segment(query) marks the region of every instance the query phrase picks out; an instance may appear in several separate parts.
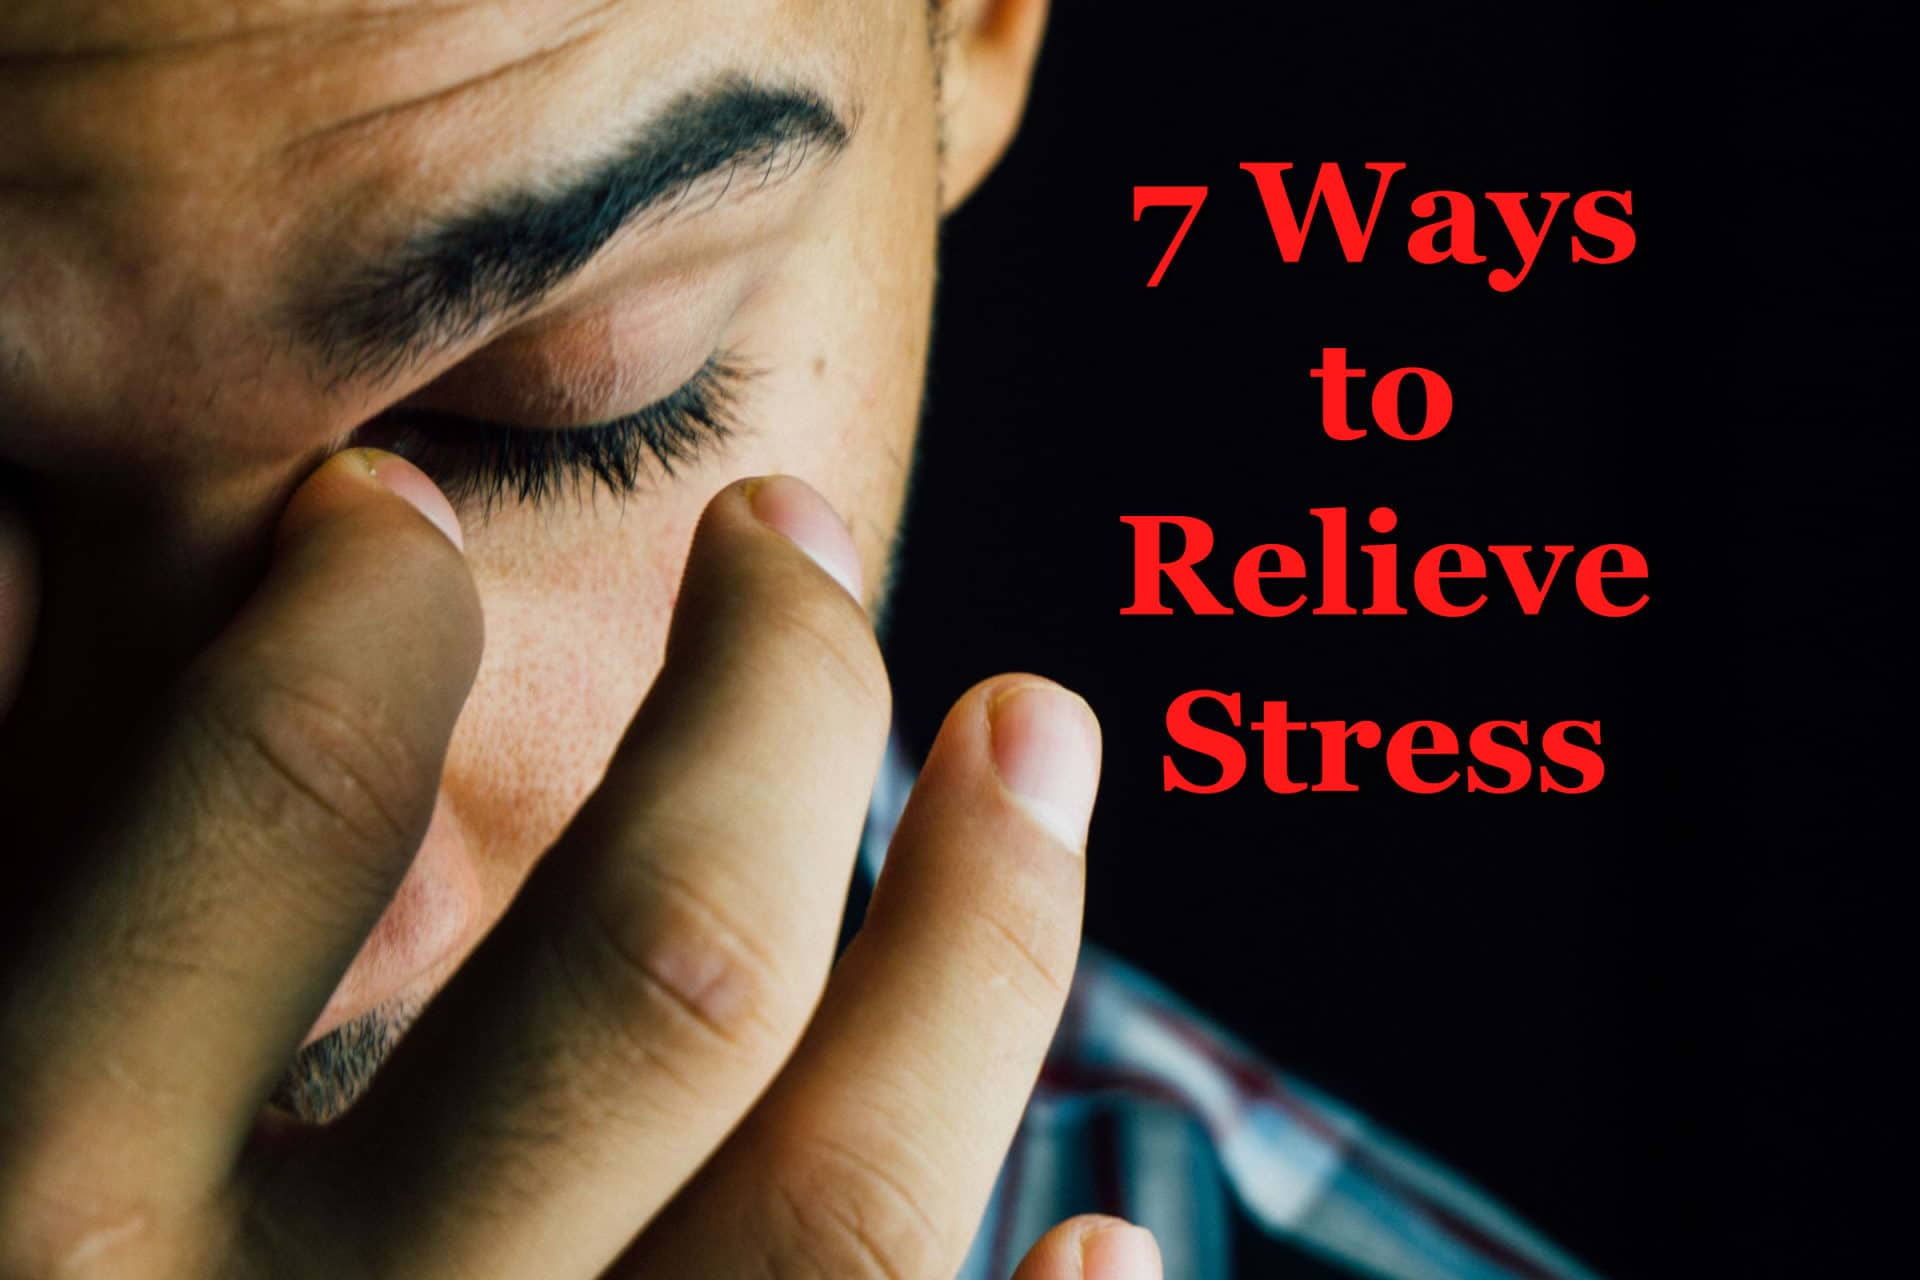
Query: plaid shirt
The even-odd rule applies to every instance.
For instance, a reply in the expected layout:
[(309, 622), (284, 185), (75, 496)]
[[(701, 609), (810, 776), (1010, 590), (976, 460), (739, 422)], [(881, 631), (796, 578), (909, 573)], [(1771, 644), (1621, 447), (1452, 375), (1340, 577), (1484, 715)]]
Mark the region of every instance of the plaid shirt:
[[(1051, 1226), (1080, 1212), (1112, 1213), (1153, 1229), (1160, 1242), (1169, 1280), (1224, 1280), (1233, 1275), (1234, 1214), (1242, 1214), (1262, 1231), (1348, 1273), (1388, 1280), (1598, 1280), (1459, 1176), (1376, 1128), (1367, 1118), (1271, 1066), (1145, 976), (1090, 945), (1081, 957), (1065, 1014), (960, 1280), (1006, 1280), (1028, 1248)], [(859, 899), (876, 876), (914, 778), (897, 746), (884, 766), (863, 839)]]

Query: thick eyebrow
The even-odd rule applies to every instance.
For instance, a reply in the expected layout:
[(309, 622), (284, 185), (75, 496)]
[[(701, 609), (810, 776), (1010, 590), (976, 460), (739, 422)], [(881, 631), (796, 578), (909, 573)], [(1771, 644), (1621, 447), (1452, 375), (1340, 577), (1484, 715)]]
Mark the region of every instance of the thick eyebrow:
[(618, 233), (649, 215), (673, 216), (691, 189), (724, 173), (726, 185), (713, 199), (717, 204), (742, 169), (754, 170), (757, 184), (798, 171), (813, 155), (833, 156), (846, 146), (853, 128), (820, 94), (805, 89), (763, 86), (735, 74), (679, 97), (639, 130), (615, 156), (570, 179), (502, 193), (417, 229), (393, 249), (342, 269), (336, 262), (290, 311), (293, 328), (333, 383), (388, 380), (436, 351), (470, 338), (491, 322), (523, 311), (586, 265)]

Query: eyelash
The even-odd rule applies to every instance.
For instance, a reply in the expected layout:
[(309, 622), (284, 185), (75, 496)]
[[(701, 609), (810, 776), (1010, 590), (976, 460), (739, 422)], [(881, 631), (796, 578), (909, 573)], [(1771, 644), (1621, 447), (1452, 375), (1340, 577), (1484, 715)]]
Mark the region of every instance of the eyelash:
[(592, 426), (558, 429), (516, 427), (429, 410), (393, 409), (373, 420), (363, 432), (364, 441), (404, 456), (428, 473), (455, 504), (476, 505), (488, 513), (509, 502), (539, 504), (601, 486), (621, 496), (635, 492), (654, 467), (670, 478), (678, 467), (698, 460), (734, 434), (739, 394), (756, 373), (725, 352), (713, 356), (680, 389), (629, 415)]

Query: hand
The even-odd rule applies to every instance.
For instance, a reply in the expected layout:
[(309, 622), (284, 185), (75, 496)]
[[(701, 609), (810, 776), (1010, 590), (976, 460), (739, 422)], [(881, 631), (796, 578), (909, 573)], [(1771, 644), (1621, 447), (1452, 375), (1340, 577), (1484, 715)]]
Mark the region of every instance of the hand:
[[(812, 490), (785, 478), (732, 486), (713, 500), (695, 536), (663, 669), (600, 788), (502, 921), (422, 1018), (359, 1108), (324, 1129), (262, 1122), (271, 1088), (404, 874), (430, 817), (449, 738), (481, 654), (481, 615), (451, 509), (423, 475), (398, 459), (354, 450), (324, 464), (289, 503), (266, 583), (180, 681), (149, 746), (78, 854), (72, 891), (22, 938), (0, 1016), (0, 1276), (516, 1277), (951, 1276), (960, 1263), (1062, 1007), (1078, 946), (1085, 830), (1098, 766), (1098, 729), (1083, 703), (1033, 676), (1001, 677), (973, 689), (950, 712), (913, 794), (862, 933), (828, 976), (838, 917), (888, 722), (889, 686), (857, 590), (858, 566), (844, 528)], [(1111, 1220), (1080, 1219), (1055, 1230), (1020, 1268), (1019, 1280), (1157, 1276), (1150, 1239)], [(0, 516), (0, 693), (24, 654), (33, 584), (19, 524)]]

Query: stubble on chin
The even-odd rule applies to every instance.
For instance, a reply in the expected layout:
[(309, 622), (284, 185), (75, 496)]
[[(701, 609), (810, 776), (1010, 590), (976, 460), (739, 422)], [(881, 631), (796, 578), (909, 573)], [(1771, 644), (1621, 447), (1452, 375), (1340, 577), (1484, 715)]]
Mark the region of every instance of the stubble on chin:
[(417, 1009), (400, 1004), (381, 1006), (336, 1028), (300, 1050), (272, 1094), (272, 1104), (304, 1123), (325, 1124), (344, 1114), (367, 1091), (377, 1073), (418, 1014)]

